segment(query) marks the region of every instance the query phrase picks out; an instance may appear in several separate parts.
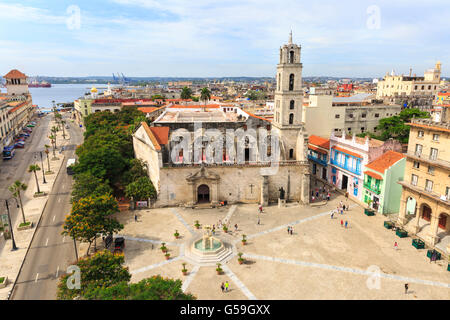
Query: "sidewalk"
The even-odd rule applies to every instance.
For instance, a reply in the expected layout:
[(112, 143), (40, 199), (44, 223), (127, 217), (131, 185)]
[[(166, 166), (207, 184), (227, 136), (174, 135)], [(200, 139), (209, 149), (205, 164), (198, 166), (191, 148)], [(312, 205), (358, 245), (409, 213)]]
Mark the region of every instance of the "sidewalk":
[[(11, 251), (12, 245), (12, 240), (7, 240), (4, 249), (0, 255), (0, 277), (7, 277), (7, 282), (6, 287), (0, 289), (0, 300), (7, 300), (13, 288), (16, 279), (19, 273), (31, 243), (52, 189), (64, 161), (64, 157), (58, 150), (54, 152), (59, 160), (52, 160), (53, 156), (52, 150), (49, 154), (51, 170), (54, 173), (45, 175), (46, 184), (42, 184), (42, 170), (37, 172), (38, 176), (40, 191), (45, 192), (47, 196), (37, 197), (32, 197), (37, 190), (34, 174), (31, 174), (29, 181), (24, 181), (28, 187), (24, 194), (22, 195), (23, 205), (26, 221), (30, 221), (34, 224), (31, 229), (19, 231), (16, 229), (23, 221), (20, 209), (18, 209), (18, 216), (13, 230), (17, 251)], [(70, 142), (70, 135), (66, 131), (66, 139), (62, 139), (62, 131), (57, 133), (57, 143), (58, 149)], [(48, 169), (46, 159), (44, 159), (44, 169), (46, 173)], [(52, 120), (49, 125), (49, 129), (56, 124)], [(42, 166), (39, 160), (39, 166)]]

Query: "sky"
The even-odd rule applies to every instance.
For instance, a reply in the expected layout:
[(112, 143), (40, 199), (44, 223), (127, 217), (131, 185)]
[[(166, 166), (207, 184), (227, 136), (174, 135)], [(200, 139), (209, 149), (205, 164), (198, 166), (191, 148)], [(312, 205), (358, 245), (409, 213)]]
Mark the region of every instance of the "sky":
[(119, 72), (129, 77), (226, 77), (237, 76), (274, 77), (279, 57), (279, 48), (288, 41), (289, 33), (292, 29), (294, 43), (300, 44), (304, 76), (370, 77), (382, 77), (393, 69), (398, 74), (408, 74), (411, 66), (416, 75), (422, 75), (425, 70), (433, 67), (437, 59), (442, 62), (443, 76), (450, 76), (450, 7), (447, 0), (343, 0), (339, 1), (267, 0), (231, 0), (217, 1), (195, 0), (24, 0), (20, 1), (0, 0), (0, 74), (6, 74), (10, 69), (17, 68), (29, 76), (43, 75), (52, 76), (107, 76)]

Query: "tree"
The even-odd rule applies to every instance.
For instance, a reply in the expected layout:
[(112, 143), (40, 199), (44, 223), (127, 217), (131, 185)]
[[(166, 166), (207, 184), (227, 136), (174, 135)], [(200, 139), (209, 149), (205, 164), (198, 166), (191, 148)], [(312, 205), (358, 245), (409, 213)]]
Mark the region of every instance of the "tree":
[(49, 138), (53, 147), (53, 153), (55, 159), (56, 157), (55, 151), (56, 147), (56, 137), (54, 135), (50, 135)]
[(205, 102), (205, 106), (208, 100), (210, 100), (211, 94), (210, 90), (206, 87), (204, 87), (204, 89), (203, 87), (201, 91), (200, 100), (201, 100)]
[(41, 170), (41, 169), (37, 164), (35, 165), (30, 165), (28, 169), (28, 172), (33, 172), (34, 174), (37, 186), (37, 193), (41, 193), (40, 190), (38, 181), (37, 174), (36, 172)]
[(120, 283), (126, 283), (131, 280), (131, 275), (129, 272), (127, 267), (123, 267), (124, 259), (124, 255), (116, 255), (107, 250), (104, 250), (93, 255), (79, 260), (76, 264), (80, 269), (80, 289), (69, 289), (67, 286), (67, 281), (69, 280), (70, 274), (61, 276), (58, 284), (57, 299), (62, 300), (71, 300), (78, 296), (82, 298), (92, 297), (91, 292), (94, 292), (98, 289), (105, 289)]
[(132, 198), (135, 201), (146, 200), (149, 198), (154, 198), (156, 195), (156, 191), (150, 179), (146, 176), (147, 177), (142, 177), (135, 181), (127, 185), (125, 189), (125, 193), (128, 198)]
[(194, 102), (199, 102), (199, 97), (198, 97), (193, 96), (191, 97)]
[(26, 221), (24, 213), (23, 206), (21, 198), (21, 191), (25, 191), (27, 189), (27, 185), (18, 180), (16, 180), (13, 185), (9, 186), (8, 189), (13, 195), (17, 200), (18, 197), (20, 205), (24, 224), (26, 223)]
[(63, 135), (64, 140), (65, 138), (65, 130), (64, 126), (66, 123), (66, 121), (62, 120), (60, 122), (62, 127)]
[(181, 92), (181, 99), (190, 99), (192, 95), (192, 90), (189, 88), (185, 86), (185, 88), (184, 86)]
[(102, 180), (98, 178), (87, 172), (86, 172), (75, 175), (75, 181), (73, 187), (71, 202), (73, 203), (78, 201), (82, 198), (84, 198), (89, 196), (112, 195), (112, 190), (110, 186)]
[(147, 166), (143, 161), (139, 159), (134, 158), (130, 160), (129, 165), (130, 169), (129, 169), (125, 172), (124, 173), (122, 177), (122, 183), (123, 185), (127, 185), (135, 181), (139, 178), (143, 177), (147, 177)]
[(137, 283), (129, 283), (123, 282), (107, 287), (98, 287), (84, 296), (88, 299), (105, 300), (196, 300), (195, 296), (189, 293), (184, 293), (182, 289), (182, 282), (178, 278), (177, 280), (164, 278), (159, 275), (157, 275), (150, 278), (143, 279)]
[(47, 156), (48, 168), (48, 172), (51, 172), (50, 165), (50, 161), (48, 156), (49, 154), (49, 150), (47, 149), (51, 147), (50, 146), (46, 144), (44, 145), (45, 151), (43, 152), (45, 152)]
[(75, 240), (90, 243), (87, 252), (89, 255), (89, 250), (92, 244), (96, 239), (98, 234), (110, 235), (123, 229), (123, 225), (119, 223), (116, 219), (112, 217), (113, 214), (119, 212), (117, 201), (110, 195), (103, 195), (99, 196), (90, 196), (80, 199), (72, 204), (71, 214), (67, 216), (63, 227), (64, 231), (61, 234), (70, 236)]

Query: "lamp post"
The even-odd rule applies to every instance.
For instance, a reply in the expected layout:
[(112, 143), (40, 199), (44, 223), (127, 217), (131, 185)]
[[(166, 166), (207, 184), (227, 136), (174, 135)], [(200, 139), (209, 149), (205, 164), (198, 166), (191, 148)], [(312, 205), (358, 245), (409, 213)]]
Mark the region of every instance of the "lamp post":
[[(8, 199), (5, 199), (5, 202), (7, 211), (9, 227), (11, 235), (12, 243), (12, 247), (11, 251), (14, 251), (18, 249), (16, 246), (16, 245), (13, 233), (13, 227), (11, 221), (9, 207), (8, 203)], [(11, 198), (11, 199), (15, 199), (17, 201), (15, 198)], [(19, 207), (18, 203), (17, 203), (18, 207)]]

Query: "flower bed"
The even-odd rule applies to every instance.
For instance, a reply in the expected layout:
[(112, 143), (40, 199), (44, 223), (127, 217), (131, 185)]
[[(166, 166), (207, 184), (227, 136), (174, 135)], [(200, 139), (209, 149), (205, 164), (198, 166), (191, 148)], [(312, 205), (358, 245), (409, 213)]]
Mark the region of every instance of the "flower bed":
[(4, 277), (0, 277), (0, 288), (2, 288), (6, 287), (8, 279), (6, 276)]
[(422, 240), (418, 239), (413, 239), (412, 241), (412, 245), (417, 249), (423, 249), (425, 246), (425, 244)]
[(375, 215), (375, 211), (371, 209), (364, 209), (364, 213), (368, 216), (373, 216)]
[(33, 223), (31, 222), (27, 222), (23, 223), (20, 223), (18, 227), (17, 228), (18, 232), (19, 231), (30, 229), (33, 227)]
[(396, 235), (401, 238), (407, 237), (408, 234), (407, 231), (400, 229), (399, 228), (396, 232)]
[(394, 225), (394, 223), (390, 221), (384, 221), (384, 227), (388, 229), (392, 229), (392, 228)]

